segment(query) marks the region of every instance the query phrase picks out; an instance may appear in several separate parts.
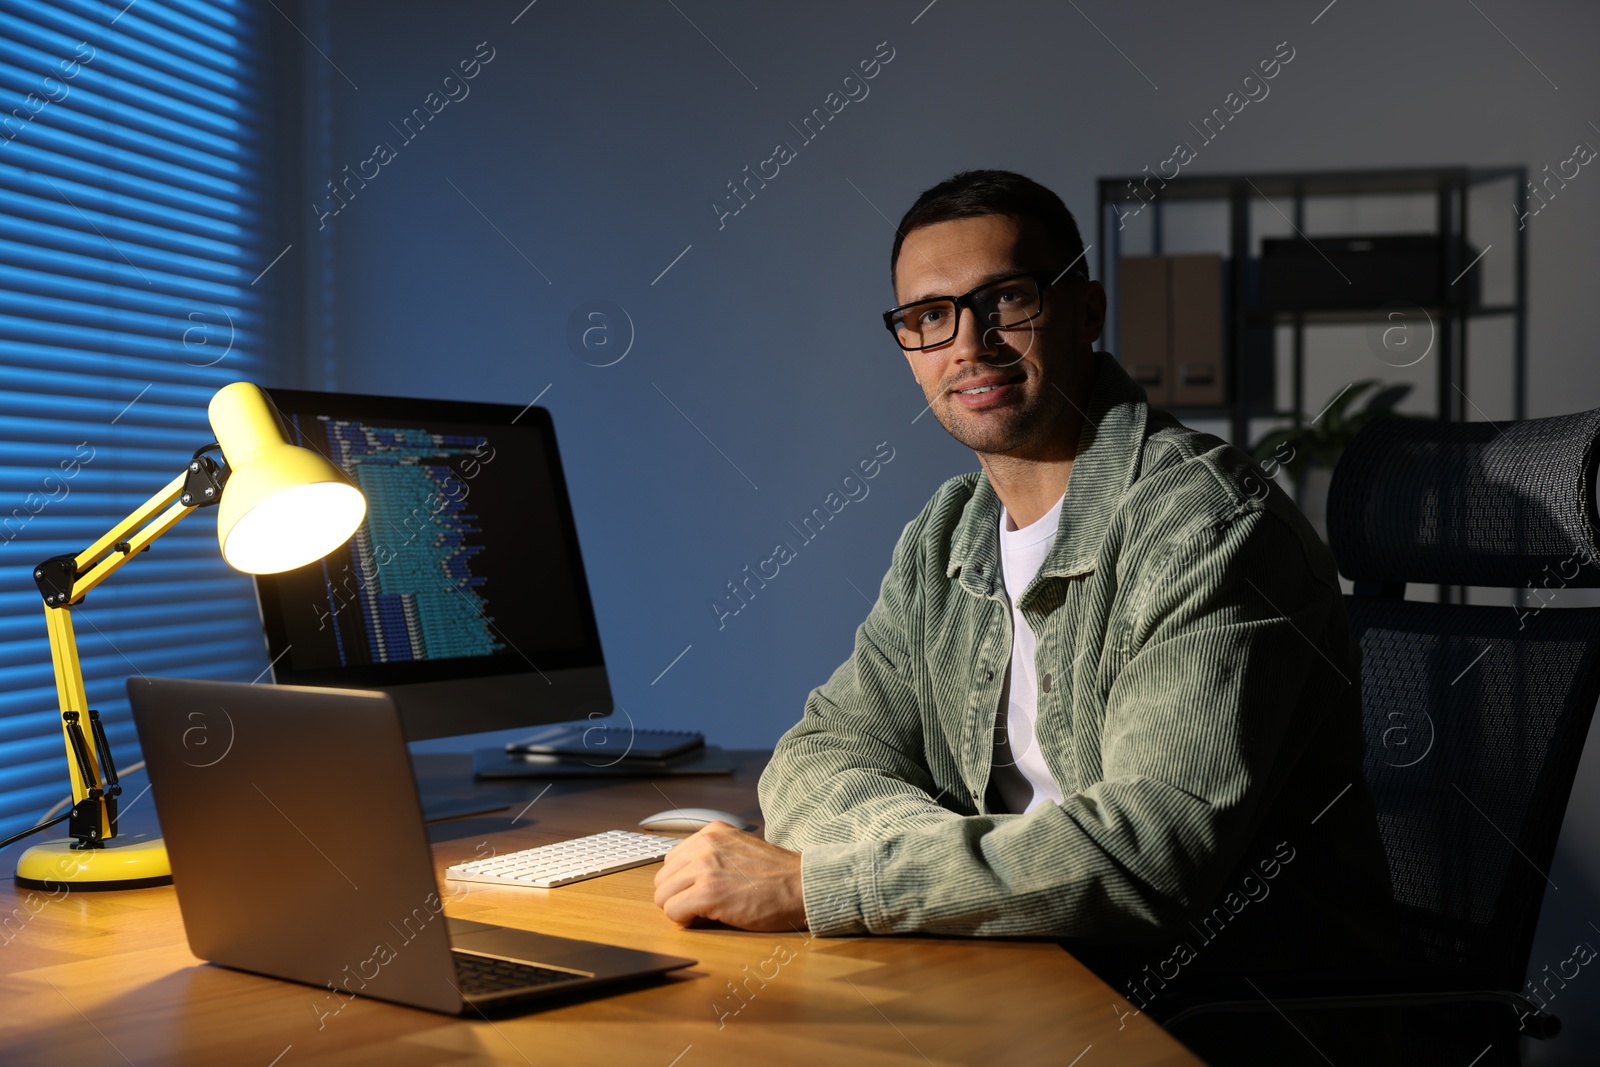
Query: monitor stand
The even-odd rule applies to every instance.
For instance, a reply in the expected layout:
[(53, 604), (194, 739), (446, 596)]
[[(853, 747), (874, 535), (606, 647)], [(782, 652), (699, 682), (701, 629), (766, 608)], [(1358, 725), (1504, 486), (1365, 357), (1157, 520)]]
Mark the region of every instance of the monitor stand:
[(509, 803), (488, 798), (477, 799), (442, 796), (431, 796), (425, 793), (420, 798), (425, 823), (431, 825), (437, 823), (484, 814), (508, 810)]
[(515, 798), (507, 798), (503, 792), (476, 788), (470, 773), (470, 757), (464, 754), (425, 754), (412, 752), (411, 762), (424, 822), (430, 825), (442, 822), (503, 811), (509, 808)]

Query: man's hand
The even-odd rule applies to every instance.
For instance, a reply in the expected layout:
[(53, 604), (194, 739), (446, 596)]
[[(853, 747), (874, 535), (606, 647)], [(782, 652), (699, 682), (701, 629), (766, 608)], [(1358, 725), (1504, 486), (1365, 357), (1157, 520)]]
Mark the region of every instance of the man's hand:
[(709, 824), (670, 850), (655, 878), (655, 901), (673, 921), (686, 924), (699, 917), (754, 931), (786, 931), (806, 928), (801, 875), (801, 854), (767, 843), (759, 837), (718, 821)]

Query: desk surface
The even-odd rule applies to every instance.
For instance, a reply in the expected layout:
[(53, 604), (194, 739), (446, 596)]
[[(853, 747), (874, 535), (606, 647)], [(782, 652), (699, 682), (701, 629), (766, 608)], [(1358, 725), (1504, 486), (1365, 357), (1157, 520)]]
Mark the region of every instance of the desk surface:
[[(449, 915), (698, 959), (699, 964), (657, 984), (509, 1018), (458, 1019), (362, 998), (324, 1019), (313, 989), (204, 964), (188, 951), (173, 888), (47, 898), (0, 882), (0, 1063), (111, 1065), (241, 1064), (265, 1067), (341, 1064), (629, 1064), (688, 1067), (711, 1063), (816, 1064), (1200, 1064), (1199, 1060), (1144, 1016), (1117, 1017), (1132, 1007), (1063, 950), (1049, 943), (918, 938), (830, 938), (677, 927), (653, 905), (653, 865), (551, 890), (448, 883)], [(740, 753), (735, 777), (472, 784), (465, 757), (419, 756), (418, 777), (428, 795), (491, 795), (512, 805), (503, 813), (435, 825), (430, 833), (439, 872), (485, 843), (504, 852), (607, 829), (630, 828), (645, 814), (676, 806), (715, 806), (759, 821), (755, 784), (765, 753)], [(146, 797), (130, 810), (129, 829), (151, 829), (152, 806)], [(23, 844), (0, 852), (9, 872)]]

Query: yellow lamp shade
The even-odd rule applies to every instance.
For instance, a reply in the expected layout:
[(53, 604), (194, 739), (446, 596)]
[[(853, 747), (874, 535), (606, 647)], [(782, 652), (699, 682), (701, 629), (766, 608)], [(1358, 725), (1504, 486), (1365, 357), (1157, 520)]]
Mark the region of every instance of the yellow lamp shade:
[(277, 573), (316, 561), (343, 544), (358, 528), (367, 510), (365, 498), (345, 474), (323, 456), (287, 442), (271, 402), (258, 386), (240, 381), (221, 388), (212, 398), (207, 414), (231, 471), (218, 508), (218, 536), (224, 558), (234, 568), (249, 573)]

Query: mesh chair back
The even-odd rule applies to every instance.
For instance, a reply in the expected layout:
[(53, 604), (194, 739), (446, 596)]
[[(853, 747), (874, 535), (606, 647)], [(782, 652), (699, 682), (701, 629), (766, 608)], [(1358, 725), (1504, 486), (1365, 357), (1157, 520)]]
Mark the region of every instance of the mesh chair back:
[(1596, 542), (1596, 472), (1600, 454), (1600, 409), (1570, 415), (1505, 424), (1436, 422), (1406, 419), (1382, 419), (1369, 424), (1349, 445), (1335, 470), (1328, 499), (1328, 535), (1342, 574), (1358, 583), (1412, 582), (1524, 588), (1600, 587), (1600, 549)]
[(1462, 969), (1502, 988), (1521, 989), (1553, 853), (1600, 684), (1600, 608), (1550, 609), (1531, 616), (1506, 607), (1443, 605), (1369, 597), (1346, 598), (1350, 621), (1362, 654), (1362, 701), (1367, 741), (1365, 768), (1390, 866), (1398, 921), (1407, 958), (1426, 965)]
[(1345, 452), (1329, 490), (1329, 539), (1342, 573), (1363, 588), (1401, 589), (1407, 581), (1535, 589), (1524, 608), (1434, 604), (1366, 594), (1346, 598), (1350, 622), (1361, 651), (1367, 777), (1376, 805), (1394, 886), (1397, 919), (1413, 961), (1452, 969), (1504, 988), (1521, 989), (1560, 827), (1600, 688), (1600, 608), (1561, 607), (1560, 589), (1600, 585), (1595, 479), (1600, 443), (1600, 410), (1499, 426), (1382, 419), (1364, 429)]

